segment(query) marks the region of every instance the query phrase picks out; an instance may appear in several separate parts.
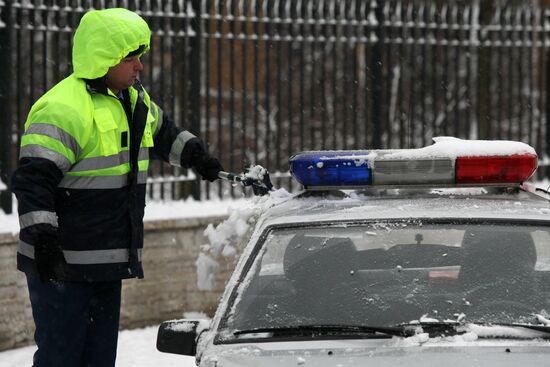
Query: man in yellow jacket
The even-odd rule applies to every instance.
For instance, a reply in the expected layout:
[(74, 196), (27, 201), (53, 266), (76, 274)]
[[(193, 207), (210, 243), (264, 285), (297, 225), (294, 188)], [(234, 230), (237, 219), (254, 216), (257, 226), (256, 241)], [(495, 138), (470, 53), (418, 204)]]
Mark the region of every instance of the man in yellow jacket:
[(22, 138), (19, 165), (12, 178), (12, 187), (19, 201), (20, 245), (17, 256), (18, 269), (26, 273), (36, 329), (35, 338), (38, 348), (34, 358), (34, 367), (115, 366), (120, 308), (121, 279), (137, 277), (142, 278), (143, 217), (145, 202), (145, 187), (150, 156), (162, 159), (176, 166), (193, 168), (205, 179), (214, 181), (222, 168), (218, 160), (209, 155), (203, 142), (191, 133), (177, 127), (149, 97), (137, 78), (143, 67), (139, 57), (149, 50), (151, 34), (148, 25), (140, 16), (126, 9), (107, 9), (85, 13), (75, 33), (72, 59), (74, 72), (53, 87), (33, 105), (25, 125), (25, 132)]

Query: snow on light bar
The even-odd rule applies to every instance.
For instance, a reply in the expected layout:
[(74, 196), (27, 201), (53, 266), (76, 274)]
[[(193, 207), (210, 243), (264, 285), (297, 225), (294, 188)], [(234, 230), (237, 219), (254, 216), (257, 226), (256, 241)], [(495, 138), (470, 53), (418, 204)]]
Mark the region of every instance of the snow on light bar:
[(336, 187), (360, 187), (374, 185), (463, 185), (518, 184), (527, 180), (537, 169), (537, 155), (532, 147), (524, 143), (509, 141), (465, 140), (449, 137), (436, 137), (433, 145), (418, 149), (332, 151), (313, 151), (298, 153), (290, 158), (290, 171), (296, 180), (309, 189)]

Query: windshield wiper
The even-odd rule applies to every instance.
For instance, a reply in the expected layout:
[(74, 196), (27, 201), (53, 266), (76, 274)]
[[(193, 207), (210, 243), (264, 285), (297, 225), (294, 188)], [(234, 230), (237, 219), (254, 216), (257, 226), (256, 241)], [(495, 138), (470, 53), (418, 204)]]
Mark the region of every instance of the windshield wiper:
[(327, 325), (305, 325), (281, 327), (268, 327), (234, 331), (233, 335), (239, 337), (253, 338), (256, 337), (260, 338), (273, 337), (308, 337), (347, 336), (366, 335), (371, 338), (373, 337), (380, 338), (389, 338), (395, 336), (407, 337), (411, 335), (406, 328), (399, 326), (392, 327), (378, 326), (348, 325), (329, 324)]
[(418, 321), (420, 322), (415, 322), (399, 324), (396, 326), (403, 327), (406, 331), (408, 336), (414, 335), (418, 333), (420, 327), (422, 330), (422, 332), (428, 333), (430, 337), (445, 335), (458, 335), (466, 333), (467, 331), (462, 329), (463, 323), (455, 321)]
[(522, 327), (533, 330), (539, 331), (550, 334), (550, 326), (548, 325), (537, 325), (527, 324), (517, 323), (513, 323), (512, 326), (521, 327)]
[[(456, 322), (452, 321), (444, 322), (429, 322), (416, 322), (397, 325), (407, 329), (407, 335), (418, 333), (420, 328), (431, 337), (446, 335), (461, 335), (470, 332), (475, 332), (480, 338), (491, 337), (496, 337), (511, 338), (522, 337), (529, 338), (529, 335), (522, 336), (519, 334), (515, 335), (509, 334), (504, 330), (492, 330), (491, 327), (523, 328), (536, 331), (541, 333), (540, 337), (550, 338), (550, 325), (542, 325), (518, 323), (502, 323), (470, 322)], [(482, 327), (484, 330), (476, 330), (475, 327)]]

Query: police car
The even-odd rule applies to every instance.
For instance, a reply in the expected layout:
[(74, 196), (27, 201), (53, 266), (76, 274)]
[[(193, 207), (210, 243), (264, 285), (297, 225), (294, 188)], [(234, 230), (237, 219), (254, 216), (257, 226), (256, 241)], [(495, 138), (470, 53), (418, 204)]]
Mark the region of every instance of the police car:
[(550, 360), (550, 205), (548, 193), (525, 183), (537, 169), (537, 156), (533, 148), (523, 143), (504, 141), (472, 141), (438, 137), (435, 144), (421, 149), (397, 150), (302, 152), (290, 158), (290, 172), (306, 189), (280, 205), (272, 207), (260, 218), (226, 289), (213, 320), (176, 320), (163, 323), (159, 330), (157, 348), (162, 351), (195, 356), (199, 366), (290, 366), (297, 365), (330, 366), (543, 366)]

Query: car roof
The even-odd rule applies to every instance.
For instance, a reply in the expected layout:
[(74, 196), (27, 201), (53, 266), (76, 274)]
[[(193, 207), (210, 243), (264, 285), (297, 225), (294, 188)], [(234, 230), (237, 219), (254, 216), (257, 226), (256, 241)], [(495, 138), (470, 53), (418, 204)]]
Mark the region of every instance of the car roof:
[(287, 225), (300, 225), (315, 222), (339, 222), (368, 220), (412, 219), (482, 219), (516, 221), (539, 221), (550, 222), (550, 201), (546, 198), (519, 187), (469, 187), (441, 188), (411, 187), (324, 191), (305, 191), (280, 204), (269, 209), (263, 216), (261, 227)]

